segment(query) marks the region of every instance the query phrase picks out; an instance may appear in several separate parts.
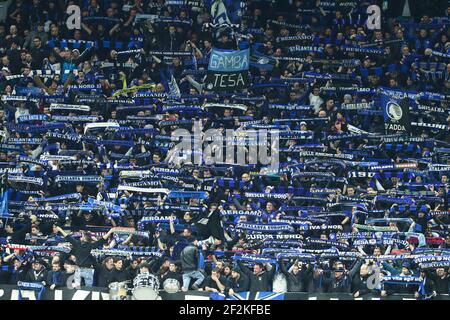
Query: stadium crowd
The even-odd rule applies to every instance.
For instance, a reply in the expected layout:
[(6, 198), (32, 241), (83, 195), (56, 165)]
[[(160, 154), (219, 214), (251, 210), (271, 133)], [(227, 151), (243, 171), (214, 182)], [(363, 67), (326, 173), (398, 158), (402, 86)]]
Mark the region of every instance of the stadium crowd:
[[(181, 291), (200, 290), (230, 295), (240, 292), (301, 292), (346, 293), (358, 297), (369, 295), (413, 294), (422, 300), (449, 293), (450, 241), (449, 227), (450, 119), (450, 4), (446, 1), (406, 1), (231, 0), (217, 1), (121, 0), (39, 1), (16, 0), (9, 4), (6, 21), (0, 24), (0, 89), (2, 97), (0, 112), (0, 171), (1, 177), (0, 242), (0, 284), (42, 283), (50, 290), (67, 286), (68, 278), (77, 287), (106, 287), (113, 282), (132, 281), (140, 273), (156, 274), (162, 290), (167, 279), (176, 279)], [(202, 130), (266, 130), (279, 132), (279, 160), (278, 170), (253, 162), (249, 144), (245, 156), (249, 164), (189, 160), (190, 154), (178, 159), (173, 149), (180, 140), (173, 132), (181, 128), (191, 132), (198, 123)], [(208, 84), (208, 62), (215, 50), (250, 51), (244, 89), (218, 91)], [(407, 92), (408, 124), (401, 134), (385, 131), (384, 95)], [(366, 11), (369, 5), (379, 5), (382, 25), (372, 29)], [(79, 5), (81, 14), (80, 27), (70, 28), (71, 14), (65, 13), (68, 5)], [(222, 155), (224, 146), (214, 150)]]

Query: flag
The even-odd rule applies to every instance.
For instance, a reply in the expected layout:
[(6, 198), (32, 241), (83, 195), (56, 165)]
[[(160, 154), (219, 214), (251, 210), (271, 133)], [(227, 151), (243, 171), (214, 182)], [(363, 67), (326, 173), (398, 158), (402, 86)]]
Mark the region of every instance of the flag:
[(382, 89), (381, 94), (381, 104), (383, 112), (385, 123), (385, 129), (386, 133), (410, 132), (411, 124), (409, 114), (409, 106), (411, 101), (408, 97), (408, 95), (402, 92), (393, 90)]
[(273, 69), (277, 62), (275, 58), (261, 54), (262, 53), (255, 52), (250, 58), (250, 66), (258, 69), (262, 69), (270, 71)]
[(223, 227), (221, 222), (221, 218), (220, 214), (218, 210), (214, 210), (209, 212), (207, 216), (199, 220), (196, 224), (197, 231), (205, 238), (212, 236), (217, 239), (225, 241), (223, 234)]
[(160, 70), (160, 74), (162, 82), (165, 88), (169, 91), (169, 96), (168, 94), (169, 99), (177, 100), (181, 98), (181, 93), (176, 81), (175, 77), (173, 75), (173, 71), (171, 67), (167, 64), (163, 63)]
[(225, 294), (219, 293), (213, 293), (210, 295), (210, 299), (213, 300), (254, 300), (256, 301), (261, 300), (259, 301), (268, 300), (284, 300), (285, 296), (285, 293), (281, 292), (282, 293), (277, 293), (269, 291), (267, 292), (251, 292), (247, 291), (245, 292), (237, 292), (232, 295), (227, 296), (226, 298)]
[(241, 9), (242, 5), (241, 0), (209, 0), (210, 11), (212, 18), (213, 23), (221, 25), (226, 24), (230, 25), (232, 23), (239, 23), (241, 16)]
[[(1, 190), (3, 191), (3, 195), (1, 204), (0, 209), (0, 215), (7, 215), (8, 213), (8, 189), (4, 190), (6, 191)], [(1, 176), (0, 177), (2, 184), (6, 186), (6, 176), (7, 176), (6, 174)]]
[(249, 78), (248, 74), (249, 66), (249, 49), (239, 51), (237, 50), (223, 50), (213, 49), (210, 56), (207, 75), (205, 80), (206, 90), (217, 91), (224, 91), (239, 90), (247, 88), (249, 85)]
[(285, 294), (282, 292), (277, 293), (273, 292), (257, 292), (255, 297), (254, 300), (284, 300), (284, 298)]

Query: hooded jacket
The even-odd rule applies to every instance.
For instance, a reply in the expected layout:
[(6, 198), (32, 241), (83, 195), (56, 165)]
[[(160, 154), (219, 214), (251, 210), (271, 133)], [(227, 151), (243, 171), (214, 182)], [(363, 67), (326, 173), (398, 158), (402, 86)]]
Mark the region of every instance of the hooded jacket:
[(182, 269), (184, 273), (194, 271), (198, 269), (198, 259), (199, 255), (198, 248), (192, 244), (186, 247), (182, 250), (180, 259), (182, 265)]

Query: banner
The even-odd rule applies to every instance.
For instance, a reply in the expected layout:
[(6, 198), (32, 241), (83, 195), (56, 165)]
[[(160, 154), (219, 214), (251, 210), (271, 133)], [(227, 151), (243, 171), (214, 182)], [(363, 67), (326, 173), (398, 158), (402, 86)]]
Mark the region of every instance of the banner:
[(409, 116), (409, 109), (410, 99), (406, 97), (401, 97), (402, 93), (390, 90), (382, 90), (381, 95), (381, 101), (385, 123), (385, 129), (386, 133), (410, 132), (411, 124)]
[[(351, 293), (316, 293), (286, 292), (282, 294), (283, 300), (415, 300), (414, 294), (394, 294), (381, 298), (377, 295), (367, 294), (355, 299)], [(109, 289), (98, 287), (82, 287), (79, 289), (70, 289), (65, 287), (52, 290), (45, 290), (42, 296), (41, 300), (109, 300)], [(189, 300), (224, 300), (225, 297), (221, 298), (214, 296), (209, 292), (201, 291), (192, 291), (172, 293), (168, 293), (163, 290), (159, 292), (161, 300), (176, 300), (180, 301)], [(233, 296), (235, 300), (252, 300), (258, 298), (261, 300), (273, 300), (280, 297), (279, 293), (263, 292), (241, 292)], [(1, 285), (0, 292), (0, 300), (19, 300), (19, 290), (17, 286), (11, 285)], [(21, 290), (22, 300), (36, 300), (38, 293), (32, 290)], [(445, 294), (440, 294), (434, 300), (449, 300), (450, 296)], [(132, 299), (130, 295), (126, 298)]]
[(207, 90), (218, 91), (240, 90), (249, 87), (249, 82), (248, 72), (249, 68), (249, 57), (250, 51), (247, 49), (241, 51), (229, 50), (223, 50), (213, 49), (211, 55), (208, 66), (208, 71), (205, 83)]
[[(227, 299), (232, 300), (280, 300), (318, 300), (365, 300), (369, 301), (376, 300), (417, 300), (414, 296), (414, 294), (391, 294), (385, 297), (382, 297), (378, 294), (365, 294), (355, 298), (352, 293), (314, 293), (292, 292), (285, 292), (281, 293), (282, 297), (280, 297), (280, 293), (270, 292), (240, 292)], [(189, 291), (185, 293), (179, 292), (180, 293), (169, 294), (161, 292), (162, 300), (225, 300), (226, 298), (222, 293), (213, 293), (201, 291)], [(440, 294), (432, 300), (449, 300), (450, 296), (447, 294)]]
[[(83, 287), (80, 289), (70, 289), (65, 287), (52, 290), (45, 290), (41, 296), (40, 300), (109, 300), (109, 291), (107, 288), (93, 287)], [(38, 296), (38, 292), (34, 290), (28, 290), (20, 289), (16, 286), (10, 285), (3, 285), (2, 283), (0, 290), (0, 300), (39, 300)]]
[(223, 25), (229, 25), (232, 23), (239, 23), (241, 15), (241, 0), (206, 0), (204, 2), (207, 7), (210, 7), (210, 11), (214, 24)]

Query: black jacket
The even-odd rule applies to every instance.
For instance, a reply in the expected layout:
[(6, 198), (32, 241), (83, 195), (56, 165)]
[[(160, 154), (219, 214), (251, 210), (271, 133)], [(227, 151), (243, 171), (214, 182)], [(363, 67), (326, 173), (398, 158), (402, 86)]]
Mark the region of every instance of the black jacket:
[(350, 293), (352, 280), (357, 272), (359, 272), (361, 266), (363, 262), (363, 259), (358, 260), (348, 272), (343, 274), (340, 278), (336, 278), (334, 270), (326, 274), (324, 273), (323, 283), (327, 293)]
[(31, 268), (30, 268), (25, 277), (25, 282), (33, 282), (38, 283), (45, 282), (47, 279), (47, 270), (44, 268), (37, 272)]
[(352, 290), (351, 291), (353, 294), (359, 291), (359, 295), (361, 296), (365, 294), (371, 293), (371, 291), (368, 287), (367, 285), (367, 281), (370, 275), (362, 276), (360, 274), (356, 274), (352, 279), (352, 287), (351, 285)]
[(25, 244), (25, 237), (28, 232), (30, 232), (31, 228), (31, 222), (29, 219), (23, 227), (17, 230), (14, 226), (13, 232), (14, 233), (10, 234), (5, 233), (4, 236), (7, 237), (11, 237), (10, 242), (10, 243), (15, 244)]
[(350, 291), (350, 278), (345, 274), (341, 276), (343, 277), (337, 278), (336, 279), (335, 275), (334, 271), (332, 271), (328, 273), (324, 273), (323, 281), (324, 287), (326, 293), (349, 293)]
[(127, 273), (127, 276), (129, 280), (133, 280), (135, 278), (139, 271), (139, 268), (134, 269), (130, 266), (129, 265), (126, 269)]
[(49, 56), (49, 52), (48, 49), (42, 46), (39, 48), (35, 48), (31, 50), (32, 58), (33, 56), (33, 61), (31, 65), (33, 69), (40, 69), (42, 68), (43, 60)]
[(231, 276), (227, 278), (226, 287), (225, 291), (228, 293), (229, 289), (233, 289), (233, 291), (238, 292), (242, 292), (249, 291), (250, 284), (250, 280), (249, 279), (245, 274), (241, 273), (239, 278), (234, 280)]
[(172, 34), (168, 33), (165, 33), (165, 35), (163, 39), (163, 45), (165, 50), (174, 51), (175, 51), (179, 50), (181, 42), (182, 42), (180, 35), (177, 33)]
[(16, 285), (18, 281), (25, 281), (27, 273), (27, 267), (22, 265), (19, 269), (14, 271), (13, 268), (10, 273), (9, 284)]
[(69, 236), (65, 238), (71, 243), (73, 247), (71, 252), (76, 258), (76, 263), (79, 267), (86, 268), (90, 268), (94, 266), (96, 262), (94, 258), (91, 254), (91, 250), (97, 248), (105, 242), (103, 238), (95, 242), (89, 243), (80, 241)]
[(112, 282), (122, 282), (128, 280), (128, 273), (126, 269), (119, 270), (115, 268), (112, 271)]
[(425, 277), (424, 280), (423, 284), (418, 288), (419, 295), (419, 299), (429, 299), (433, 293), (434, 292), (436, 292), (436, 287), (435, 282), (430, 278), (432, 277)]
[(100, 269), (98, 276), (97, 285), (100, 287), (108, 287), (109, 284), (114, 281), (114, 269), (110, 270), (109, 270), (103, 266)]
[[(209, 276), (204, 279), (202, 286), (205, 288), (207, 287), (216, 289), (220, 291), (220, 289), (217, 284), (211, 277), (212, 276)], [(224, 286), (226, 286), (226, 282), (227, 280), (225, 276), (221, 275), (219, 277), (219, 282)]]
[(193, 271), (198, 269), (198, 258), (199, 254), (198, 250), (199, 250), (196, 246), (192, 245), (189, 245), (182, 250), (180, 258), (182, 266), (182, 269), (184, 273)]
[(285, 275), (287, 284), (287, 292), (303, 292), (307, 291), (307, 285), (313, 269), (311, 265), (306, 269), (302, 269), (295, 275), (287, 270), (284, 263), (280, 258), (279, 263), (280, 267), (280, 271)]
[(371, 292), (367, 285), (367, 281), (370, 276), (369, 274), (365, 276), (361, 276), (359, 272), (360, 268), (364, 261), (361, 259), (355, 264), (354, 268), (355, 270), (351, 279), (351, 291), (353, 294), (359, 291), (360, 296)]
[(4, 265), (5, 266), (0, 266), (0, 284), (7, 284), (9, 282), (10, 274), (8, 266)]
[(273, 277), (275, 272), (275, 267), (272, 266), (272, 269), (269, 271), (264, 271), (258, 274), (255, 274), (246, 267), (242, 262), (243, 261), (238, 261), (237, 263), (244, 274), (248, 277), (250, 282), (250, 286), (249, 291), (253, 292), (264, 291), (271, 291)]
[(449, 277), (447, 276), (443, 279), (439, 278), (441, 277), (436, 277), (434, 278), (434, 282), (436, 286), (436, 290), (437, 294), (449, 294), (450, 292), (450, 284)]

